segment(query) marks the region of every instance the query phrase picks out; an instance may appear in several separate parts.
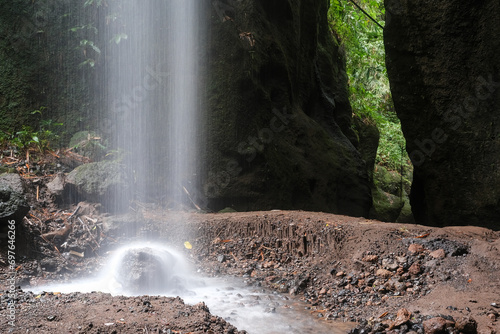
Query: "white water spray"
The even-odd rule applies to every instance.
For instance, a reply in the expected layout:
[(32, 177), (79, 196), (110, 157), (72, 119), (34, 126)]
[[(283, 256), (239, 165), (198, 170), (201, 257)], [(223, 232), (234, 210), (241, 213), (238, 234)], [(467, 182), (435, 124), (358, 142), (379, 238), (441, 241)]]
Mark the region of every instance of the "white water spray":
[(209, 308), (212, 314), (222, 317), (241, 330), (246, 329), (248, 333), (271, 334), (294, 333), (300, 334), (337, 333), (345, 332), (345, 328), (341, 329), (338, 325), (317, 320), (313, 320), (309, 311), (304, 309), (305, 304), (257, 287), (245, 286), (242, 280), (234, 278), (202, 278), (190, 266), (188, 260), (175, 250), (162, 244), (142, 242), (121, 247), (112, 252), (96, 277), (86, 278), (69, 283), (35, 287), (30, 290), (36, 293), (47, 291), (66, 293), (78, 292), (88, 293), (97, 291), (114, 295), (137, 296), (146, 295), (180, 296), (186, 303), (193, 304), (204, 302)]
[(199, 72), (200, 36), (202, 16), (200, 12), (201, 0), (125, 0), (110, 2), (110, 13), (117, 13), (119, 24), (111, 24), (108, 33), (109, 39), (119, 43), (111, 48), (108, 56), (106, 78), (108, 109), (112, 111), (114, 130), (114, 141), (117, 147), (124, 152), (132, 186), (129, 193), (114, 194), (118, 203), (132, 199), (160, 202), (170, 207), (189, 206), (185, 191), (195, 187), (199, 153), (198, 146), (200, 130), (199, 122), (201, 100), (199, 92), (200, 76)]

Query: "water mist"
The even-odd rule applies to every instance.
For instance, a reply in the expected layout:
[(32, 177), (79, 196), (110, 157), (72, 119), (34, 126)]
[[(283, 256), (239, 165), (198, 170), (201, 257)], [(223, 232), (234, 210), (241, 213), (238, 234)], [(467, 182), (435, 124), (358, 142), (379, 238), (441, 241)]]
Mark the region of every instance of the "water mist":
[(129, 192), (116, 194), (117, 204), (131, 199), (147, 202), (158, 202), (169, 208), (184, 208), (192, 206), (186, 193), (195, 191), (199, 152), (198, 148), (200, 129), (200, 81), (199, 66), (201, 19), (200, 0), (152, 0), (146, 1), (126, 0), (122, 1), (110, 1), (110, 13), (117, 13), (117, 22), (109, 24), (109, 39), (116, 43), (106, 56), (107, 109), (112, 111), (115, 144), (124, 156), (131, 185)]

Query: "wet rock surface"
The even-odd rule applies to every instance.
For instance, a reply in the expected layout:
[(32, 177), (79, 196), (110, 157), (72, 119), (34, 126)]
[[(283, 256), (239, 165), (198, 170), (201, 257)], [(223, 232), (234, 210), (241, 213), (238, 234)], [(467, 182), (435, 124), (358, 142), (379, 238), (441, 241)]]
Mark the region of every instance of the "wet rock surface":
[(17, 174), (11, 173), (0, 174), (0, 225), (7, 225), (8, 221), (12, 219), (16, 220), (20, 220), (29, 212), (29, 205), (24, 195), (24, 190), (22, 178)]
[(27, 202), (22, 193), (16, 192), (12, 188), (8, 187), (4, 187), (0, 185), (0, 225), (7, 225), (9, 220), (21, 220), (27, 214), (29, 210), (29, 206)]

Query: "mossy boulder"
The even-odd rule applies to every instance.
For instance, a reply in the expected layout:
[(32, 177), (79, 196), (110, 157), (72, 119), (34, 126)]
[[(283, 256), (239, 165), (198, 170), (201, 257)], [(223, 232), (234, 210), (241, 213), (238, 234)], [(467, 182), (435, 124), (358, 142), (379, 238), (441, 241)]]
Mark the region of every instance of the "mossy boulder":
[(411, 212), (411, 207), (409, 203), (409, 198), (407, 192), (410, 186), (410, 182), (403, 176), (397, 172), (387, 170), (384, 166), (376, 165), (373, 175), (373, 186), (372, 190), (373, 196), (373, 207), (370, 216), (381, 221), (394, 222), (398, 221), (406, 223), (413, 222), (413, 218)]
[(374, 121), (366, 118), (362, 118), (355, 116), (353, 118), (353, 128), (358, 139), (358, 143), (357, 148), (366, 164), (367, 171), (370, 182), (373, 182), (373, 176), (377, 153), (379, 144), (380, 136), (380, 132), (377, 126)]
[(96, 132), (90, 131), (79, 131), (72, 136), (69, 143), (69, 147), (73, 150), (72, 151), (81, 155), (89, 158), (94, 161), (98, 161), (103, 159), (105, 157), (107, 149), (103, 143), (103, 139)]
[(131, 198), (129, 183), (129, 179), (126, 172), (125, 166), (116, 161), (102, 161), (100, 162), (90, 163), (79, 166), (67, 175), (65, 188), (66, 196), (73, 202), (88, 201), (102, 204), (105, 209), (112, 211), (122, 210), (128, 206), (128, 203)]
[(405, 202), (404, 198), (400, 197), (384, 191), (379, 188), (375, 188), (372, 192), (373, 196), (373, 207), (371, 217), (382, 221), (391, 222), (395, 222), (400, 215), (401, 211), (404, 206)]
[(230, 207), (227, 207), (223, 209), (218, 212), (219, 213), (232, 213), (237, 212), (236, 210)]

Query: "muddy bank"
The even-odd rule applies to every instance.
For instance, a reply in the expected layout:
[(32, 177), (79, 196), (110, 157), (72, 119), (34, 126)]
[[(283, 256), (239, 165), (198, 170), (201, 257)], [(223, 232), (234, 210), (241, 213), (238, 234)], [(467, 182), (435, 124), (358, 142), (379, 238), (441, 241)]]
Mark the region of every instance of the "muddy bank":
[[(243, 278), (249, 285), (269, 288), (283, 295), (301, 299), (307, 304), (309, 317), (329, 322), (351, 322), (366, 332), (431, 333), (430, 327), (436, 320), (453, 332), (467, 332), (464, 328), (473, 328), (469, 332), (492, 333), (499, 331), (497, 306), (500, 302), (500, 279), (499, 275), (500, 245), (499, 232), (477, 227), (458, 227), (436, 228), (414, 225), (393, 224), (321, 213), (284, 211), (216, 214), (184, 214), (161, 211), (144, 207), (140, 215), (110, 219), (99, 216), (90, 216), (102, 230), (98, 240), (76, 224), (67, 239), (74, 243), (78, 239), (95, 247), (82, 258), (72, 255), (64, 260), (50, 244), (33, 234), (34, 243), (44, 250), (39, 257), (20, 259), (17, 273), (18, 281), (31, 286), (57, 280), (68, 280), (97, 270), (110, 250), (133, 239), (146, 237), (169, 244), (185, 254), (200, 271), (209, 276), (230, 275)], [(108, 327), (106, 323), (118, 323), (120, 317), (111, 321), (105, 310), (118, 300), (134, 304), (141, 299), (92, 294), (51, 295), (21, 297), (17, 302), (19, 330), (34, 329), (40, 323), (44, 326), (59, 325), (78, 333), (125, 333), (131, 330), (166, 330), (188, 332), (226, 333), (229, 323), (222, 326), (215, 314), (199, 330), (186, 323), (174, 327), (148, 326), (151, 313), (138, 313), (123, 327)], [(197, 306), (185, 306), (175, 299), (148, 297), (188, 312)], [(76, 318), (91, 319), (95, 329), (73, 327)], [(4, 291), (1, 312), (6, 315), (8, 298)], [(50, 308), (53, 302), (64, 304), (64, 308)], [(91, 221), (86, 221), (89, 231), (95, 231)], [(36, 331), (49, 330), (56, 327), (39, 327)], [(3, 324), (0, 329), (5, 332), (11, 328)], [(9, 268), (4, 266), (1, 271), (6, 275)], [(36, 234), (39, 229), (31, 226), (32, 233)], [(74, 318), (65, 316), (72, 312)], [(2, 262), (6, 263), (3, 251)], [(48, 316), (57, 317), (49, 321)], [(64, 248), (58, 247), (63, 255)]]

